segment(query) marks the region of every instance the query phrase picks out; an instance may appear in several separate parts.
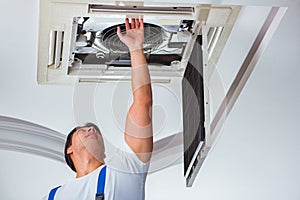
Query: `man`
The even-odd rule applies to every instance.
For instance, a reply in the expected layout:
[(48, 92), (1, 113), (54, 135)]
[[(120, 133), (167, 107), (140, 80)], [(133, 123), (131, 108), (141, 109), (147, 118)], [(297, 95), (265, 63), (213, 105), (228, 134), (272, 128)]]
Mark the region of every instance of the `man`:
[[(131, 23), (125, 18), (126, 34), (121, 33), (120, 27), (117, 28), (117, 33), (121, 41), (126, 44), (130, 52), (132, 68), (132, 82), (133, 102), (127, 114), (124, 137), (124, 147), (118, 150), (108, 162), (105, 162), (104, 145), (100, 130), (96, 125), (89, 123), (82, 127), (77, 127), (72, 130), (67, 138), (65, 149), (65, 158), (67, 163), (76, 173), (76, 179), (71, 181), (60, 187), (53, 189), (45, 199), (69, 200), (84, 200), (99, 199), (104, 196), (104, 200), (140, 200), (144, 199), (145, 180), (153, 147), (152, 123), (151, 119), (152, 113), (152, 97), (151, 82), (147, 64), (143, 51), (144, 33), (144, 26), (143, 19), (131, 19)], [(103, 184), (101, 193), (98, 192), (99, 187), (101, 180)], [(101, 179), (101, 174), (105, 174), (103, 179)]]

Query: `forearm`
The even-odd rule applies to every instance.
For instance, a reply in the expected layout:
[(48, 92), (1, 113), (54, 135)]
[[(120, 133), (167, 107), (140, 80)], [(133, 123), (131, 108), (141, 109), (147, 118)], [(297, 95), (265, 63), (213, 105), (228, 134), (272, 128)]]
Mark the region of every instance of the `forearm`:
[(152, 105), (152, 97), (151, 80), (150, 78), (148, 66), (142, 49), (138, 49), (138, 50), (131, 51), (130, 56), (131, 56), (132, 74), (132, 90), (134, 99), (134, 103), (136, 103), (151, 107)]
[(142, 50), (138, 51), (131, 52), (132, 70), (132, 87), (133, 91), (134, 101), (130, 108), (126, 119), (125, 136), (125, 140), (137, 155), (141, 161), (145, 162), (149, 161), (153, 147), (153, 141), (152, 118), (152, 97), (151, 82), (148, 68), (144, 54)]

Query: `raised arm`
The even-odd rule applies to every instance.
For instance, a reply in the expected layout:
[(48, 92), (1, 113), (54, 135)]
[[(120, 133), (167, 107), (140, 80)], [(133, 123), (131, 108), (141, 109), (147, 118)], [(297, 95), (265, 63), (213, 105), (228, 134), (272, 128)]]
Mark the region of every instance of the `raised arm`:
[(146, 162), (150, 159), (153, 146), (152, 115), (152, 95), (151, 82), (148, 68), (146, 60), (143, 52), (144, 32), (144, 26), (143, 19), (132, 19), (130, 24), (128, 18), (125, 21), (126, 30), (126, 34), (122, 34), (119, 26), (117, 29), (117, 33), (121, 41), (126, 44), (130, 51), (131, 63), (132, 71), (132, 82), (133, 102), (127, 114), (126, 121), (124, 137), (126, 142), (137, 155), (142, 162)]

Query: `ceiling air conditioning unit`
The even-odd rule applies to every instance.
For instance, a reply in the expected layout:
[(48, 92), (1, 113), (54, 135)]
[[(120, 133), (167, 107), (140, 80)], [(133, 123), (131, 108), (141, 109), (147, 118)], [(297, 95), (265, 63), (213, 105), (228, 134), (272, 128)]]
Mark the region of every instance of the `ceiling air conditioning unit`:
[(210, 109), (208, 87), (209, 78), (216, 65), (240, 10), (241, 6), (226, 6), (195, 4), (169, 4), (161, 2), (111, 1), (63, 0), (40, 0), (39, 50), (38, 63), (38, 83), (43, 84), (78, 84), (127, 81), (131, 81), (131, 63), (127, 47), (120, 41), (116, 33), (118, 25), (125, 33), (124, 18), (144, 18), (145, 26), (145, 39), (143, 48), (149, 68), (152, 83), (171, 83), (175, 80), (182, 80), (183, 130), (184, 156), (184, 175), (186, 179), (187, 186), (191, 186), (212, 144), (210, 128)]
[(105, 1), (69, 0), (40, 0), (40, 7), (38, 74), (38, 83), (43, 84), (94, 83), (114, 81), (130, 81), (131, 66), (128, 49), (119, 39), (116, 33), (116, 27), (120, 26), (122, 31), (125, 32), (124, 23), (124, 17), (143, 17), (145, 22), (145, 41), (143, 47), (150, 71), (152, 82), (169, 83), (174, 77), (182, 77), (186, 67), (196, 39), (200, 35), (204, 35), (207, 41), (205, 45), (207, 57), (216, 63), (225, 44), (240, 8), (236, 6), (219, 6), (195, 4), (170, 4), (154, 2)]

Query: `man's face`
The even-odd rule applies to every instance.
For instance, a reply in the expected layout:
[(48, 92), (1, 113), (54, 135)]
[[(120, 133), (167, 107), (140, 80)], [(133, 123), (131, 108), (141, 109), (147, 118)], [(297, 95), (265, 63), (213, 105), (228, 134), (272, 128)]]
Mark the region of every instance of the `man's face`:
[(69, 148), (68, 151), (70, 151), (70, 153), (77, 154), (85, 154), (87, 153), (91, 155), (96, 159), (97, 159), (101, 162), (104, 163), (105, 154), (104, 153), (104, 146), (103, 139), (101, 135), (96, 129), (94, 126), (86, 126), (88, 127), (83, 127), (76, 130), (72, 137), (72, 144)]

